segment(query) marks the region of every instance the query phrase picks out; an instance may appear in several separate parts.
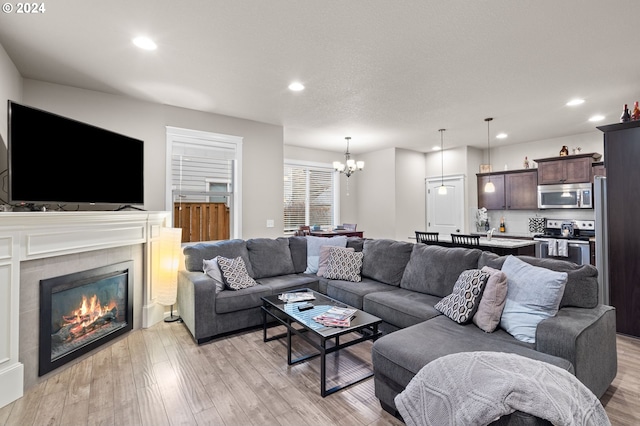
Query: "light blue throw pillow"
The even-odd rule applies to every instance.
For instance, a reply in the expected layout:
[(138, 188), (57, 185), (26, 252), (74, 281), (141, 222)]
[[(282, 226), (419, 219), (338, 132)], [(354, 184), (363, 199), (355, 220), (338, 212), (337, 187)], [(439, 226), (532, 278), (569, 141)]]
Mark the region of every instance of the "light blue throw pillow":
[(322, 246), (329, 246), (346, 247), (347, 240), (347, 236), (337, 236), (329, 238), (321, 237), (307, 236), (307, 267), (304, 273), (313, 274), (317, 274), (319, 265), (320, 250)]
[(535, 343), (535, 336), (538, 323), (557, 314), (564, 291), (568, 276), (567, 272), (557, 272), (544, 268), (531, 265), (513, 256), (508, 256), (501, 269), (507, 277), (508, 288), (506, 300), (500, 323), (501, 327), (518, 340), (530, 343)]

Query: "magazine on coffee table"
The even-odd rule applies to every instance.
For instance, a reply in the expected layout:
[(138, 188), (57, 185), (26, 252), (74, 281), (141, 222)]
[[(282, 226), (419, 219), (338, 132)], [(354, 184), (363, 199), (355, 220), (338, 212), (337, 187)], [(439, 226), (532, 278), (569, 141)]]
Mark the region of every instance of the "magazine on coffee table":
[(327, 311), (313, 318), (317, 322), (322, 324), (326, 326), (335, 327), (350, 327), (350, 323), (351, 319), (356, 315), (357, 309), (351, 308), (347, 308), (337, 307), (333, 306)]
[(315, 300), (315, 296), (310, 292), (292, 292), (288, 293), (283, 293), (278, 295), (278, 299), (286, 303), (291, 303), (311, 300)]

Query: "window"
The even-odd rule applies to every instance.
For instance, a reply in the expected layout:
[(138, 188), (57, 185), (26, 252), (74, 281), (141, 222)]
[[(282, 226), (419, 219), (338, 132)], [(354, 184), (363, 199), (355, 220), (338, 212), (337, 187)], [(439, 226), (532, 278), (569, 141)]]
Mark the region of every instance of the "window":
[[(232, 238), (240, 238), (241, 232), (241, 206), (239, 193), (241, 173), (242, 141), (241, 137), (171, 127), (167, 127), (167, 156), (168, 160), (167, 185), (171, 190), (167, 197), (167, 207), (174, 212), (174, 204), (187, 203), (225, 203), (229, 209), (230, 213), (228, 230)], [(176, 222), (174, 216), (174, 227)], [(191, 227), (195, 226), (192, 222)]]
[(331, 227), (337, 222), (338, 202), (337, 180), (332, 166), (328, 164), (315, 164), (286, 160), (284, 166), (284, 233), (294, 232), (301, 225), (317, 225), (325, 227)]

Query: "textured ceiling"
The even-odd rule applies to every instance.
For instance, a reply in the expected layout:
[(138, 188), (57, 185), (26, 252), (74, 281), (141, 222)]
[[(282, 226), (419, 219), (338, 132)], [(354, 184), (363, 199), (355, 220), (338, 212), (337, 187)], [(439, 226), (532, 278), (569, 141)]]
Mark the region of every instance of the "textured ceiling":
[[(40, 15), (0, 14), (0, 42), (24, 77), (128, 96), (154, 102), (245, 118), (284, 126), (285, 144), (339, 151), (345, 150), (344, 136), (352, 136), (351, 152), (362, 153), (392, 146), (425, 151), (440, 143), (438, 129), (446, 128), (445, 147), (465, 145), (486, 146), (486, 117), (493, 116), (492, 133), (507, 132), (510, 138), (493, 144), (517, 143), (589, 132), (599, 124), (617, 122), (623, 105), (640, 99), (640, 61), (636, 38), (640, 3), (636, 0), (441, 1), (347, 0), (202, 0), (198, 1), (118, 0), (101, 1), (67, 0), (45, 2), (46, 11)], [(130, 38), (142, 34), (153, 37), (159, 46), (155, 52), (144, 52), (133, 46)], [(304, 83), (306, 90), (294, 94), (286, 88), (294, 79)], [(564, 104), (574, 96), (587, 99), (582, 106), (570, 108)], [(595, 112), (607, 117), (597, 125), (586, 120)]]

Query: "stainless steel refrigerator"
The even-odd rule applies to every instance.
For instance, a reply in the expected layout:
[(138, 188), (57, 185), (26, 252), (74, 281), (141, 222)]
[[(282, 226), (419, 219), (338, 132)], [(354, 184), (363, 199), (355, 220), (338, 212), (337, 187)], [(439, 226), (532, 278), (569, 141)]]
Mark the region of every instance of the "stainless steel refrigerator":
[(594, 176), (594, 199), (595, 221), (595, 265), (598, 270), (599, 296), (600, 303), (610, 305), (609, 288), (608, 247), (607, 228), (607, 197), (607, 184), (606, 177), (602, 176)]

